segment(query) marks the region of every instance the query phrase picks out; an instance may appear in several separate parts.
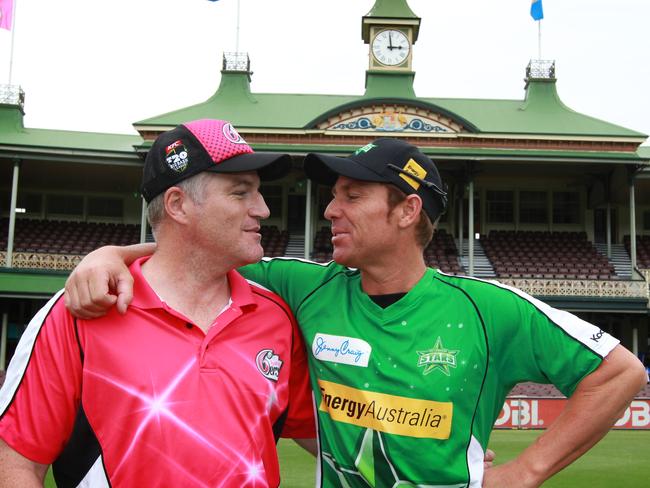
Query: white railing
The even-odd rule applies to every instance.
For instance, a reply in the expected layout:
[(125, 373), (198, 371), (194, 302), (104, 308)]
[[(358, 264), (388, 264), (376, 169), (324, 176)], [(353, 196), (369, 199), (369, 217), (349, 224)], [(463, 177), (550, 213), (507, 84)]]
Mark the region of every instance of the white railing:
[(633, 281), (627, 280), (582, 280), (560, 279), (527, 279), (499, 279), (503, 283), (515, 287), (531, 295), (538, 296), (567, 296), (621, 298), (650, 298), (647, 277), (645, 281), (637, 280)]
[[(72, 270), (81, 260), (84, 257), (80, 255), (54, 254), (48, 254), (28, 252), (14, 252), (12, 256), (12, 268), (19, 268), (53, 270)], [(3, 266), (6, 262), (6, 251), (0, 251), (0, 262)]]
[(222, 70), (227, 71), (246, 72), (246, 73), (250, 72), (250, 61), (248, 53), (236, 52), (223, 52), (223, 61)]
[(526, 77), (528, 80), (535, 79), (555, 79), (555, 60), (542, 60), (536, 59), (530, 61), (526, 69)]
[(22, 110), (24, 107), (25, 94), (19, 85), (14, 85), (0, 84), (0, 104), (18, 105)]

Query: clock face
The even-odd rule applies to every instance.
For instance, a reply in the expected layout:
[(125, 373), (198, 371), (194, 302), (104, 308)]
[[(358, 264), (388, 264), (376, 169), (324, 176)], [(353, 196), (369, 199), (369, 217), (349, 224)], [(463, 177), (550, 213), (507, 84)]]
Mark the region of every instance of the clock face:
[(404, 33), (398, 30), (387, 29), (380, 32), (375, 36), (372, 42), (372, 52), (375, 59), (380, 63), (387, 66), (395, 66), (401, 64), (408, 56), (410, 49), (410, 45), (408, 39)]

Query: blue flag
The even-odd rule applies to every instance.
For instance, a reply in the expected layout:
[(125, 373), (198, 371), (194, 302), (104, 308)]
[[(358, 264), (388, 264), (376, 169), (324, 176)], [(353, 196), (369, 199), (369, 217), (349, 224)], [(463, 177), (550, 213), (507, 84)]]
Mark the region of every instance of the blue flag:
[(544, 18), (543, 11), (542, 0), (532, 0), (530, 12), (531, 15), (534, 20), (540, 20)]

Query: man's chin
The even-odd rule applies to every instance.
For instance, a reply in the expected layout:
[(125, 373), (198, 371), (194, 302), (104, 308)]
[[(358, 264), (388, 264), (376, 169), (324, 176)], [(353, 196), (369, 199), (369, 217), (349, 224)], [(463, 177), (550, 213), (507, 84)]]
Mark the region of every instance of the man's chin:
[(240, 263), (236, 266), (238, 267), (256, 263), (260, 261), (265, 255), (263, 249), (260, 247), (259, 251), (257, 252), (252, 251), (246, 255), (241, 257)]
[(335, 249), (332, 255), (332, 259), (338, 264), (348, 267), (355, 267), (353, 261), (349, 255), (343, 252), (337, 252), (336, 249)]

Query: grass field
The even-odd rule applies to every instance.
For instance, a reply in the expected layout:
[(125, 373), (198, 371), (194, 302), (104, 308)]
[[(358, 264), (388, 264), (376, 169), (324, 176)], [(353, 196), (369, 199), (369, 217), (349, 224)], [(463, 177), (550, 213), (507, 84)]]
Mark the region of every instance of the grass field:
[[(598, 445), (572, 465), (542, 485), (549, 488), (637, 488), (650, 487), (650, 431), (611, 431)], [(279, 444), (279, 451), (281, 466), (282, 488), (304, 488), (313, 487), (315, 482), (315, 463), (312, 457), (291, 441), (282, 439)], [(542, 431), (520, 431), (500, 430), (493, 433), (490, 446), (497, 454), (497, 464), (505, 462), (513, 458), (539, 435)], [(56, 488), (50, 472), (45, 484), (45, 488)]]
[[(542, 485), (549, 488), (633, 488), (650, 487), (650, 431), (611, 431), (599, 444), (572, 465)], [(314, 486), (314, 459), (291, 441), (281, 440), (279, 446), (283, 488), (302, 488)], [(537, 437), (542, 431), (510, 431), (500, 430), (493, 433), (490, 446), (497, 454), (497, 464), (508, 461), (514, 457)]]

